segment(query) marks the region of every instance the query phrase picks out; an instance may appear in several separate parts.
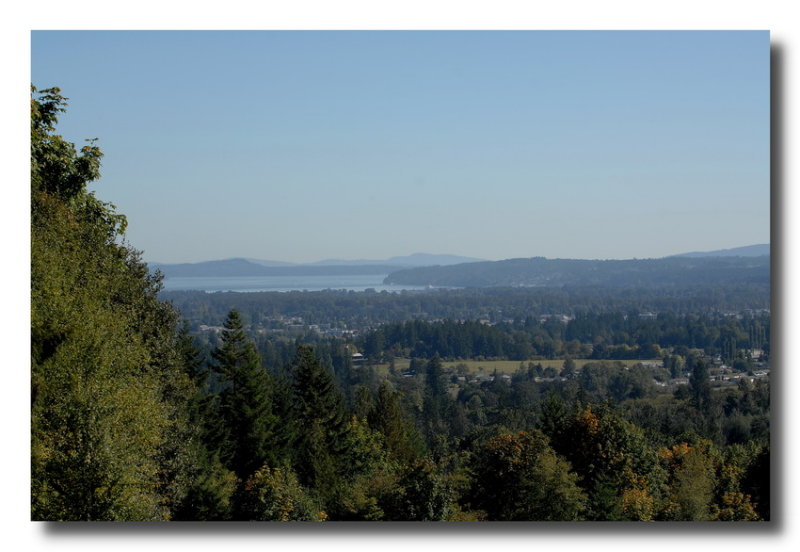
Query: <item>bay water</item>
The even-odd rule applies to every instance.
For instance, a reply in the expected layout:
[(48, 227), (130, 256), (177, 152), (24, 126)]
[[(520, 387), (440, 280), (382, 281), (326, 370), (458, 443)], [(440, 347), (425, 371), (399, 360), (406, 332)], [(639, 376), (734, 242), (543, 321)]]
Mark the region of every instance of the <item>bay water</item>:
[(415, 290), (424, 289), (424, 286), (403, 285), (389, 285), (382, 283), (387, 274), (377, 274), (357, 275), (317, 275), (295, 276), (251, 276), (229, 277), (175, 277), (165, 278), (163, 282), (165, 290), (200, 290), (209, 292), (224, 291), (250, 292), (269, 291), (311, 291), (332, 290), (363, 291), (367, 289), (373, 289), (378, 292), (385, 291), (396, 292), (404, 290)]

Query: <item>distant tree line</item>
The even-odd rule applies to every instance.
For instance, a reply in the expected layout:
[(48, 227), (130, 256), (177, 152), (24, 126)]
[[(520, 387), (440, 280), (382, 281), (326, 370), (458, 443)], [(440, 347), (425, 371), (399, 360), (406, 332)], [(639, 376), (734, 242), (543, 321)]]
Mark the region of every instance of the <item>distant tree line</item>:
[(770, 290), (768, 281), (764, 283), (728, 285), (724, 283), (715, 284), (616, 289), (599, 286), (583, 287), (569, 286), (526, 288), (485, 288), (416, 291), (395, 293), (383, 292), (328, 291), (310, 292), (240, 292), (162, 291), (159, 297), (172, 303), (195, 329), (198, 324), (221, 325), (231, 307), (240, 312), (245, 323), (269, 326), (270, 320), (280, 317), (302, 317), (305, 324), (325, 324), (344, 325), (351, 329), (361, 329), (383, 323), (418, 319), (487, 320), (494, 323), (550, 314), (565, 314), (615, 312), (619, 313), (644, 312), (686, 314), (708, 314), (770, 308)]
[(474, 321), (447, 321), (431, 322), (416, 320), (384, 324), (360, 336), (356, 341), (366, 355), (375, 358), (386, 356), (401, 356), (459, 358), (505, 358), (515, 360), (564, 357), (603, 359), (650, 359), (663, 357), (662, 349), (677, 348), (685, 354), (685, 349), (702, 349), (708, 354), (720, 354), (726, 362), (733, 363), (746, 350), (769, 351), (770, 319), (766, 314), (742, 317), (714, 315), (679, 315), (668, 312), (643, 318), (634, 313), (582, 313), (565, 322), (552, 318), (544, 320), (529, 316), (522, 321), (490, 325)]

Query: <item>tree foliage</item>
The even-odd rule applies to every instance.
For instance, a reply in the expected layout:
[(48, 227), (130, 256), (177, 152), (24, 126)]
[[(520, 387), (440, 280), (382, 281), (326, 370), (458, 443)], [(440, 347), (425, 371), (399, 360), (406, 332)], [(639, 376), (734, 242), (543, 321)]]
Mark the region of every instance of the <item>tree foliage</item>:
[(244, 485), (242, 496), (241, 514), (240, 519), (259, 521), (323, 521), (326, 517), (325, 512), (321, 511), (316, 503), (300, 485), (296, 475), (289, 467), (274, 468), (264, 465), (251, 476)]
[(317, 488), (324, 498), (329, 499), (334, 495), (341, 480), (344, 468), (342, 455), (347, 432), (346, 417), (342, 395), (331, 372), (321, 363), (310, 347), (300, 345), (290, 368), (293, 379), (293, 395), (295, 403), (295, 416), (302, 430), (297, 439), (294, 450), (298, 475), (303, 484)]
[(221, 345), (212, 352), (213, 368), (220, 376), (220, 380), (224, 386), (218, 397), (219, 434), (221, 458), (243, 481), (259, 467), (268, 462), (277, 463), (273, 446), (275, 427), (278, 421), (272, 411), (270, 381), (269, 375), (262, 367), (260, 358), (253, 344), (245, 334), (239, 313), (233, 309), (229, 314), (224, 327)]
[(102, 203), (86, 190), (86, 184), (99, 178), (100, 150), (92, 144), (79, 151), (55, 132), (58, 114), (65, 110), (66, 100), (56, 87), (39, 92), (34, 88), (31, 103), (31, 245), (32, 515), (34, 519), (62, 520), (138, 520), (170, 518), (170, 508), (182, 499), (187, 483), (180, 476), (192, 462), (183, 444), (188, 433), (186, 403), (193, 390), (175, 347), (177, 316), (172, 308), (158, 300), (159, 278), (150, 275), (136, 251), (119, 242), (126, 223), (110, 204)]
[(502, 434), (492, 439), (479, 449), (473, 462), (474, 477), (470, 497), (472, 507), (486, 511), (490, 520), (514, 521), (521, 520), (547, 521), (580, 519), (586, 506), (586, 496), (578, 484), (578, 478), (567, 461), (557, 455), (549, 445), (546, 437), (541, 432), (534, 430), (515, 434)]

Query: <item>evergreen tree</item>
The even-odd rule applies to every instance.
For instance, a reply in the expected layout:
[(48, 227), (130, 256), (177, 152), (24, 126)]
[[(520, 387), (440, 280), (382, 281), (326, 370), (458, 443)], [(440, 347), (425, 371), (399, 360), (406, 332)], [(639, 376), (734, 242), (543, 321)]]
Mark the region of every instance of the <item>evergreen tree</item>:
[(277, 420), (272, 411), (269, 376), (261, 365), (261, 361), (253, 343), (246, 337), (239, 312), (231, 310), (226, 320), (220, 346), (212, 352), (214, 367), (225, 387), (219, 395), (219, 411), (221, 426), (221, 449), (223, 462), (243, 480), (247, 479), (254, 471), (266, 463), (274, 465), (280, 460), (275, 457), (274, 437)]
[(368, 416), (369, 426), (382, 434), (387, 447), (393, 457), (403, 464), (408, 464), (421, 455), (423, 447), (416, 429), (409, 422), (409, 417), (403, 408), (400, 397), (400, 392), (392, 389), (388, 382), (384, 381), (380, 386), (374, 406)]
[(355, 397), (353, 403), (354, 403), (351, 410), (354, 416), (361, 420), (368, 417), (374, 406), (374, 402), (369, 388), (363, 385), (359, 385), (355, 387), (353, 394)]
[(563, 399), (552, 390), (541, 402), (539, 406), (540, 411), (539, 422), (539, 426), (545, 434), (552, 440), (556, 440), (562, 438), (562, 433), (566, 428), (567, 408)]
[(702, 360), (697, 360), (694, 365), (691, 376), (690, 383), (690, 390), (693, 405), (699, 410), (704, 413), (708, 413), (711, 406), (711, 396), (709, 374), (707, 366)]
[(342, 395), (330, 371), (324, 367), (309, 345), (299, 345), (290, 368), (293, 379), (293, 395), (295, 402), (295, 417), (301, 431), (296, 442), (295, 451), (295, 462), (297, 474), (302, 484), (315, 488), (326, 501), (332, 498), (347, 466), (342, 465), (343, 454), (346, 444), (347, 421)]
[(425, 364), (425, 390), (423, 400), (423, 416), (425, 436), (429, 447), (439, 453), (445, 453), (441, 446), (445, 442), (440, 438), (446, 438), (448, 434), (448, 409), (450, 401), (447, 392), (441, 359), (437, 355)]
[(233, 497), (236, 490), (237, 480), (235, 474), (224, 466), (220, 459), (219, 444), (216, 440), (219, 434), (214, 406), (215, 396), (208, 391), (209, 372), (195, 338), (189, 334), (188, 325), (185, 321), (177, 335), (176, 348), (183, 361), (184, 369), (194, 383), (195, 390), (189, 401), (188, 408), (190, 450), (194, 463), (189, 471), (190, 482), (187, 491), (180, 504), (176, 507), (173, 520), (213, 521), (230, 519), (233, 513)]
[(751, 496), (756, 506), (756, 510), (761, 519), (766, 520), (770, 520), (770, 445), (768, 441), (760, 451), (755, 460), (749, 468), (743, 478), (742, 485), (742, 489)]
[(275, 458), (279, 458), (281, 462), (291, 462), (295, 455), (295, 446), (300, 434), (304, 429), (297, 418), (297, 407), (294, 397), (294, 387), (291, 374), (282, 368), (271, 376), (272, 386), (272, 411), (276, 420), (276, 424), (274, 428), (273, 449)]

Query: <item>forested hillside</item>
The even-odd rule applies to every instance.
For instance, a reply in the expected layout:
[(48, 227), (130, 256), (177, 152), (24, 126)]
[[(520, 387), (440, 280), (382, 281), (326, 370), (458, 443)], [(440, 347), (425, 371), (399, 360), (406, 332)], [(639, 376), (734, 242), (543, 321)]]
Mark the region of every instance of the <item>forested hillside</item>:
[(148, 273), (137, 252), (122, 242), (126, 221), (110, 204), (99, 201), (85, 186), (99, 177), (101, 150), (92, 142), (78, 150), (54, 132), (58, 114), (64, 110), (65, 100), (56, 88), (37, 92), (31, 103), (31, 249), (32, 519), (67, 520), (128, 519), (167, 519), (188, 490), (185, 475), (196, 461), (189, 453), (193, 437), (187, 414), (187, 401), (194, 391), (177, 346), (178, 317), (170, 307), (157, 299), (159, 284)]
[(540, 257), (437, 267), (420, 267), (391, 272), (384, 283), (442, 286), (471, 287), (478, 286), (588, 286), (599, 285), (613, 287), (661, 287), (665, 286), (750, 284), (769, 285), (770, 256), (754, 257), (673, 257), (658, 259), (605, 260), (551, 259)]
[[(505, 520), (768, 520), (770, 463), (769, 321), (760, 280), (763, 267), (755, 264), (756, 284), (655, 291), (562, 289), (397, 295), (371, 293), (267, 294), (167, 294), (182, 310), (162, 300), (160, 283), (124, 238), (126, 218), (86, 190), (99, 176), (101, 151), (93, 141), (79, 149), (56, 134), (56, 123), (67, 102), (55, 88), (31, 93), (31, 515), (34, 520), (482, 521)], [(484, 363), (486, 356), (514, 358), (514, 373), (476, 373), (468, 364), (446, 365), (444, 356)], [(570, 316), (554, 316), (562, 306), (571, 308)], [(660, 313), (640, 312), (644, 305)]]

